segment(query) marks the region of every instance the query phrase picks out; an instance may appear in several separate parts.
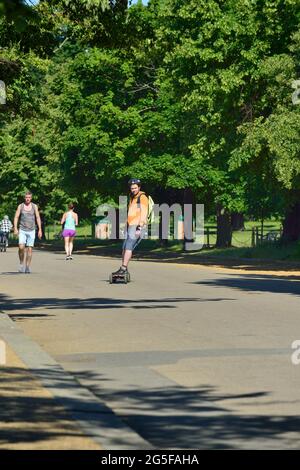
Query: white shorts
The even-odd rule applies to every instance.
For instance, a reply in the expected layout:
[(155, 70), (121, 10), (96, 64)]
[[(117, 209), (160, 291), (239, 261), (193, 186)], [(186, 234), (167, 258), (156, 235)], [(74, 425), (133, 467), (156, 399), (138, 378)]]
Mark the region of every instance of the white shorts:
[(35, 230), (29, 231), (19, 230), (19, 245), (25, 245), (28, 247), (32, 247), (34, 246), (35, 236)]

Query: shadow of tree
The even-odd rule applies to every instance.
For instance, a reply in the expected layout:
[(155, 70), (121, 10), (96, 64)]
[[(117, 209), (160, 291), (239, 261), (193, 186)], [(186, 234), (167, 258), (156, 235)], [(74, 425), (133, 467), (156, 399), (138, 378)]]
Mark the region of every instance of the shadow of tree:
[[(0, 431), (0, 448), (10, 448), (8, 444), (19, 444), (19, 445), (39, 443), (39, 447), (45, 445), (45, 449), (49, 446), (49, 441), (52, 441), (51, 447), (58, 448), (64, 448), (64, 440), (70, 438), (83, 438), (83, 431), (74, 423), (71, 413), (48, 393), (44, 391), (39, 391), (40, 384), (36, 382), (35, 377), (26, 369), (18, 367), (10, 367), (6, 366), (1, 368), (0, 401), (0, 420), (1, 424)], [(54, 381), (59, 382), (59, 379), (55, 380), (55, 373), (54, 375), (45, 370), (44, 375), (51, 376)], [(69, 442), (74, 444), (76, 441), (70, 440)]]
[[(158, 262), (182, 264), (192, 264), (206, 266), (216, 266), (234, 270), (235, 269), (242, 269), (246, 271), (277, 271), (300, 272), (300, 261), (279, 260), (248, 258), (223, 257), (211, 254), (204, 254), (197, 252), (174, 252), (166, 250), (165, 252), (147, 251), (139, 248), (134, 254), (134, 259), (149, 262)], [(91, 246), (79, 247), (76, 251), (76, 255), (91, 255), (106, 258), (120, 259), (121, 247), (121, 243), (119, 248), (112, 249), (108, 246)], [(52, 248), (48, 247), (47, 249), (61, 255), (61, 251), (57, 251), (57, 247)]]
[(241, 274), (230, 274), (230, 276), (221, 278), (219, 277), (215, 279), (211, 280), (195, 282), (192, 284), (198, 284), (217, 287), (225, 287), (251, 292), (264, 292), (288, 294), (299, 296), (300, 294), (300, 278), (297, 276), (291, 276), (283, 277), (271, 275)]
[[(286, 446), (297, 447), (299, 443), (300, 433), (300, 416), (277, 416), (238, 414), (230, 408), (230, 401), (241, 402), (248, 405), (271, 394), (262, 392), (229, 395), (220, 394), (214, 387), (208, 387), (189, 389), (177, 385), (161, 388), (150, 388), (146, 389), (134, 387), (118, 390), (110, 386), (101, 384), (101, 376), (92, 371), (75, 372), (76, 378), (102, 400), (111, 406), (115, 404), (117, 412), (128, 425), (156, 448), (183, 449), (208, 449), (269, 448), (280, 448), (284, 441)], [(297, 437), (291, 437), (288, 433), (296, 433)]]
[[(82, 436), (81, 428), (67, 423), (70, 418), (84, 417), (87, 430), (95, 426), (104, 432), (108, 422), (107, 418), (111, 411), (103, 402), (109, 405), (120, 402), (124, 405), (117, 410), (118, 417), (153, 446), (159, 449), (216, 449), (259, 448), (296, 448), (299, 442), (300, 432), (300, 416), (271, 416), (238, 414), (230, 408), (230, 401), (237, 400), (247, 403), (268, 396), (266, 392), (224, 395), (212, 387), (189, 389), (178, 386), (142, 389), (135, 387), (129, 389), (117, 390), (100, 374), (87, 370), (74, 374), (80, 388), (79, 382), (93, 393), (99, 400), (99, 409), (96, 401), (88, 403), (84, 396), (80, 398), (65, 394), (64, 400), (29, 395), (30, 387), (26, 396), (16, 394), (15, 385), (16, 381), (22, 384), (22, 391), (26, 393), (27, 379), (26, 372), (20, 368), (8, 368), (2, 376), (0, 395), (0, 400), (6, 405), (0, 407), (0, 421), (6, 425), (0, 429), (0, 445), (9, 448), (9, 444), (43, 442), (47, 445), (47, 441), (57, 437)], [(69, 390), (68, 379), (64, 380), (62, 374), (45, 368), (38, 371), (39, 378), (48, 382), (48, 389), (57, 388)], [(58, 419), (67, 420), (62, 427), (57, 426)], [(114, 441), (114, 445), (119, 445), (117, 436)]]
[[(85, 389), (72, 377), (59, 367), (43, 367), (33, 370), (7, 366), (1, 369), (0, 402), (0, 448), (11, 449), (10, 445), (22, 445), (38, 443), (40, 448), (47, 449), (50, 442), (51, 448), (66, 448), (65, 440), (69, 441), (70, 448), (66, 450), (74, 450), (71, 446), (75, 443), (80, 450), (80, 444), (87, 445), (78, 438), (95, 437), (95, 429), (97, 429), (104, 435), (107, 429), (112, 428), (111, 441), (114, 448), (124, 443), (120, 434), (116, 434), (114, 430), (116, 422), (111, 420), (114, 413), (102, 402), (91, 395), (87, 397)], [(48, 394), (43, 387), (40, 392), (36, 387), (45, 386), (45, 382)], [(39, 386), (32, 385), (33, 377)], [(80, 426), (78, 422), (84, 422), (84, 429)], [(86, 377), (90, 377), (87, 372)], [(102, 379), (103, 384), (106, 379)]]
[(43, 298), (13, 299), (3, 294), (0, 294), (0, 308), (8, 313), (13, 318), (20, 319), (33, 318), (44, 318), (49, 314), (27, 314), (21, 313), (14, 314), (14, 312), (37, 309), (52, 310), (59, 309), (82, 310), (86, 309), (90, 310), (100, 310), (120, 308), (130, 308), (135, 310), (148, 309), (160, 309), (165, 308), (169, 309), (176, 308), (176, 303), (197, 302), (218, 302), (236, 300), (231, 298), (218, 297), (214, 298), (186, 297), (138, 299), (106, 298), (89, 298), (85, 299), (77, 298), (69, 298), (65, 299), (57, 298)]

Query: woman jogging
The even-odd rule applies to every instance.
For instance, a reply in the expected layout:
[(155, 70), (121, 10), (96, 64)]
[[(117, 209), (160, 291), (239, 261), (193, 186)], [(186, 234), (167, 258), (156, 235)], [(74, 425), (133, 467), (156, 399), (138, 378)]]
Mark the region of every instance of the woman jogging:
[(64, 213), (60, 223), (64, 226), (62, 234), (65, 242), (66, 260), (73, 260), (72, 255), (74, 238), (76, 234), (76, 227), (78, 224), (78, 215), (74, 211), (74, 204), (70, 203), (68, 206), (68, 211)]

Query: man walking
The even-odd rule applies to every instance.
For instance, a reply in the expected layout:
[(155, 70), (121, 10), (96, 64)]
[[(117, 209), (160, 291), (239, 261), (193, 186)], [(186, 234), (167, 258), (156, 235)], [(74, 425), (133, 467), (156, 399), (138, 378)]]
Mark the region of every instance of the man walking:
[(128, 208), (127, 227), (127, 236), (123, 243), (122, 266), (112, 275), (125, 274), (128, 272), (128, 265), (131, 259), (133, 251), (144, 237), (147, 229), (148, 205), (148, 199), (144, 192), (141, 191), (141, 180), (133, 178), (128, 181), (130, 192), (130, 200)]
[(32, 250), (34, 245), (36, 222), (38, 227), (38, 237), (42, 239), (41, 221), (37, 205), (32, 202), (32, 193), (28, 191), (25, 195), (24, 202), (18, 206), (14, 220), (14, 231), (15, 235), (19, 235), (19, 255), (20, 265), (18, 270), (22, 273), (30, 274), (30, 266), (32, 258)]
[(3, 238), (3, 243), (5, 243), (5, 246), (8, 247), (8, 245), (9, 233), (10, 233), (13, 226), (8, 216), (6, 214), (3, 219), (0, 223), (0, 237)]

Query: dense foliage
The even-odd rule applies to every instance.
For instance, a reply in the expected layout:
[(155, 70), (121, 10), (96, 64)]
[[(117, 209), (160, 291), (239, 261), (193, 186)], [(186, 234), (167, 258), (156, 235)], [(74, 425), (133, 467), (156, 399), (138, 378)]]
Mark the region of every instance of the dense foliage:
[(82, 215), (92, 215), (100, 201), (115, 199), (126, 190), (126, 182), (131, 175), (139, 176), (145, 181), (147, 190), (161, 200), (172, 197), (182, 203), (186, 189), (192, 193), (194, 200), (205, 203), (206, 215), (223, 214), (239, 213), (260, 218), (273, 215), (283, 217), (292, 205), (300, 202), (300, 106), (292, 103), (293, 83), (300, 75), (300, 8), (298, 0), (150, 0), (148, 4), (129, 5), (123, 0), (41, 0), (36, 6), (26, 7), (23, 2), (15, 0), (15, 9), (7, 7), (13, 2), (0, 1), (0, 78), (6, 83), (7, 103), (0, 106), (0, 182), (1, 186), (0, 209), (12, 212), (25, 189), (30, 188), (48, 218), (55, 218), (69, 200), (77, 201)]

